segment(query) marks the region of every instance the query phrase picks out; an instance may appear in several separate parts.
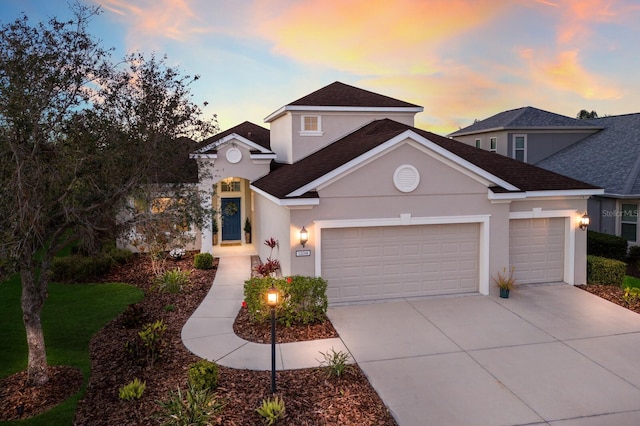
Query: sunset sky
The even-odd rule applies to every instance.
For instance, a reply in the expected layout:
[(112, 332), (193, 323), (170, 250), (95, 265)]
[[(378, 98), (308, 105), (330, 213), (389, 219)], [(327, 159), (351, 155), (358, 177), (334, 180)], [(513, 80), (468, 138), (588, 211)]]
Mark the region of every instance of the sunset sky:
[[(430, 1), (402, 0), (387, 1), (365, 0), (82, 0), (86, 5), (101, 5), (103, 13), (92, 21), (90, 32), (103, 41), (103, 47), (114, 47), (116, 57), (135, 51), (164, 55), (185, 74), (202, 76), (192, 90), (196, 102), (207, 102), (206, 115), (217, 114), (222, 131), (246, 120), (265, 126), (263, 119), (276, 109), (336, 80), (423, 106), (425, 111), (416, 116), (416, 126), (444, 135), (502, 111), (527, 105), (573, 117), (582, 109), (595, 110), (600, 116), (640, 112), (640, 2), (636, 0), (447, 0)], [(0, 0), (0, 24), (8, 23), (24, 12), (33, 23), (55, 16), (62, 18), (69, 16), (68, 0)]]

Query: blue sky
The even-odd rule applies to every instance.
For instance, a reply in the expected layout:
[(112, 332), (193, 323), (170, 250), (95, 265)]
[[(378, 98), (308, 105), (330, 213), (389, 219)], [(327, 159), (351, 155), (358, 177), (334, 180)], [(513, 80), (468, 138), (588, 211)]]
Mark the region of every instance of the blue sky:
[[(94, 18), (89, 30), (108, 47), (114, 47), (116, 58), (133, 51), (166, 55), (170, 64), (179, 66), (183, 74), (202, 76), (192, 89), (196, 102), (207, 102), (206, 115), (217, 114), (222, 131), (246, 120), (265, 126), (262, 119), (278, 108), (336, 80), (423, 106), (425, 111), (416, 116), (416, 126), (443, 135), (504, 110), (530, 106), (574, 117), (580, 109), (596, 110), (601, 116), (639, 112), (640, 88), (637, 77), (640, 71), (640, 2), (633, 0), (442, 0), (434, 1), (402, 0), (388, 1), (362, 0), (80, 0), (88, 5), (100, 5), (104, 13)], [(0, 22), (6, 24), (25, 12), (32, 22), (69, 15), (68, 0), (0, 0)]]

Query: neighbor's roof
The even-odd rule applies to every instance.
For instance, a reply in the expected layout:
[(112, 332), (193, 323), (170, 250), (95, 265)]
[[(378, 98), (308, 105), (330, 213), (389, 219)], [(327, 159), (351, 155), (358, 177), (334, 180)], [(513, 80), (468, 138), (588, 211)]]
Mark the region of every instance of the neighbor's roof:
[[(271, 173), (252, 183), (254, 187), (280, 199), (285, 199), (293, 192), (309, 184), (406, 131), (410, 131), (434, 143), (448, 151), (504, 181), (518, 188), (518, 192), (527, 191), (543, 191), (599, 189), (596, 187), (504, 156), (479, 149), (445, 137), (388, 119), (374, 121), (339, 140), (293, 164), (276, 164)], [(502, 188), (494, 187), (493, 192), (510, 192)], [(303, 195), (306, 197), (318, 196), (312, 192)]]
[(539, 167), (567, 175), (606, 189), (605, 194), (633, 197), (640, 196), (640, 113), (622, 115), (583, 120), (604, 129), (592, 135), (537, 163)]
[(527, 106), (520, 108), (502, 112), (483, 120), (476, 122), (469, 126), (449, 134), (450, 137), (494, 131), (525, 129), (599, 129), (601, 128), (590, 120), (581, 120)]
[(411, 112), (416, 113), (424, 110), (421, 106), (410, 103), (369, 91), (339, 82), (334, 82), (301, 98), (290, 103), (274, 112), (265, 118), (265, 122), (270, 122), (282, 115), (287, 111), (298, 110), (311, 110), (358, 111), (377, 110), (382, 109), (386, 111), (394, 110), (402, 112)]

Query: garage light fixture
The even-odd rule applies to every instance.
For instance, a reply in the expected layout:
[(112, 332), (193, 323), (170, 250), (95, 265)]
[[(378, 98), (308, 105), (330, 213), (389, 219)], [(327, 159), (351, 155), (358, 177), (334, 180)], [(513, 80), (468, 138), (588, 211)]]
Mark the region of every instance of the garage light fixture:
[(586, 212), (580, 219), (580, 221), (579, 226), (581, 230), (585, 231), (588, 227), (590, 223), (590, 219)]
[(300, 240), (300, 243), (304, 249), (304, 247), (308, 240), (308, 232), (304, 226), (301, 228), (299, 236)]

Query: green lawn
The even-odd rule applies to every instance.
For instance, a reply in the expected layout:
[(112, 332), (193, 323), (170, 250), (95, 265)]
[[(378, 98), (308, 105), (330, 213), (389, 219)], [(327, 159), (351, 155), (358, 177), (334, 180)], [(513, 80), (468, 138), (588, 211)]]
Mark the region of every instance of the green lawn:
[(623, 284), (623, 288), (629, 287), (633, 287), (640, 288), (640, 278), (635, 277), (626, 275), (624, 278)]
[[(47, 349), (48, 364), (53, 365), (68, 365), (77, 367), (84, 373), (85, 381), (81, 391), (54, 409), (32, 419), (18, 422), (0, 422), (4, 424), (37, 425), (71, 425), (77, 403), (85, 388), (90, 374), (89, 342), (92, 336), (130, 304), (142, 299), (143, 293), (140, 289), (121, 283), (67, 285), (52, 283), (49, 287), (49, 296), (43, 309), (42, 319)], [(0, 284), (0, 363), (0, 378), (8, 376), (16, 372), (26, 369), (27, 351), (25, 332), (23, 324), (20, 303), (21, 286), (17, 276)]]

